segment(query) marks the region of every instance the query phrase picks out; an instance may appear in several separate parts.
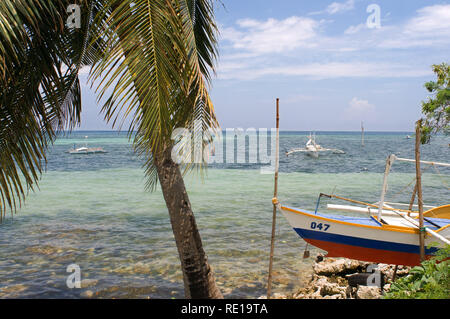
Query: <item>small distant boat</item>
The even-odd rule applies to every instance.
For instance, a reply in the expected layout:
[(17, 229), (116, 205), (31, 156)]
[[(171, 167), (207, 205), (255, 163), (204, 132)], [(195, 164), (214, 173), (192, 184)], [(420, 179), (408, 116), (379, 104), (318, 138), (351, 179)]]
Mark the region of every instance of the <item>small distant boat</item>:
[(409, 139), (413, 138), (409, 135), (408, 135), (404, 138)]
[(95, 148), (81, 147), (80, 148), (76, 148), (72, 149), (69, 150), (68, 153), (73, 154), (88, 154), (103, 153), (107, 153), (103, 148), (99, 147)]
[[(91, 147), (87, 147), (87, 142), (84, 147), (82, 147), (76, 148), (75, 143), (73, 148), (68, 150), (67, 152), (71, 154), (90, 154), (103, 153), (107, 153), (103, 148), (99, 147), (94, 147), (96, 148)], [(89, 138), (87, 137), (89, 136), (85, 136), (85, 139)]]
[(341, 150), (337, 149), (334, 149), (324, 148), (320, 145), (316, 143), (315, 138), (315, 133), (314, 135), (310, 134), (308, 137), (308, 140), (305, 146), (305, 148), (299, 148), (291, 149), (290, 151), (286, 152), (286, 156), (288, 156), (294, 153), (299, 152), (303, 152), (307, 153), (305, 154), (314, 158), (318, 158), (319, 156), (319, 152), (332, 152), (338, 154), (344, 154), (345, 152)]

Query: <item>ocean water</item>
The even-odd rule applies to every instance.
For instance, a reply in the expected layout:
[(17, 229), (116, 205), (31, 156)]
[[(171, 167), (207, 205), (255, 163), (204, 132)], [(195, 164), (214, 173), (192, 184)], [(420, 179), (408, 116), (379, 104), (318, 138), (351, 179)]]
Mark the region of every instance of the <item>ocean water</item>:
[[(0, 298), (184, 298), (184, 293), (181, 270), (167, 210), (160, 190), (151, 193), (145, 189), (145, 178), (141, 159), (136, 157), (126, 134), (113, 132), (73, 132), (59, 138), (51, 149), (48, 158), (47, 170), (42, 176), (39, 190), (30, 193), (16, 215), (8, 217), (0, 227)], [(208, 259), (214, 270), (219, 287), (226, 298), (256, 298), (266, 293), (272, 217), (273, 175), (260, 173), (261, 165), (248, 163), (211, 164), (203, 178), (194, 172), (184, 178)], [(386, 157), (393, 152), (401, 157), (414, 158), (414, 139), (405, 139), (407, 133), (365, 132), (365, 146), (361, 147), (360, 132), (316, 132), (316, 142), (324, 147), (342, 149), (346, 154), (327, 154), (315, 159), (300, 153), (286, 157), (283, 153), (292, 148), (303, 147), (307, 140), (307, 132), (282, 132), (280, 138), (280, 160), (279, 199), (284, 204), (314, 210), (319, 192), (332, 193), (368, 202), (376, 202), (380, 195)], [(276, 232), (273, 285), (273, 292), (289, 293), (307, 284), (314, 258), (320, 251), (312, 247), (310, 259), (302, 259), (305, 243), (294, 232), (282, 215), (278, 214)], [(449, 202), (450, 169), (424, 166), (423, 185), (425, 203), (435, 205)], [(389, 180), (388, 201), (408, 202), (414, 185), (415, 164), (395, 162)], [(422, 159), (446, 162), (450, 162), (449, 137), (435, 136), (430, 144), (422, 147)], [(81, 146), (87, 141), (88, 146), (104, 148), (108, 153), (91, 155), (71, 155), (65, 152), (75, 144)], [(72, 264), (79, 265), (83, 288), (68, 288), (66, 281), (70, 273), (66, 268)], [(319, 210), (325, 210), (327, 200), (322, 200)]]

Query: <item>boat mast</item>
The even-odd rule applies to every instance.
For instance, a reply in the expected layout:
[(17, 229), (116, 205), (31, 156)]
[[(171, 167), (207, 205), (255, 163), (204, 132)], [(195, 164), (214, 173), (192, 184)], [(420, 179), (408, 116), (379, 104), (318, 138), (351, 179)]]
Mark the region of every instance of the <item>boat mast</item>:
[(418, 120), (416, 124), (416, 130), (415, 151), (416, 173), (416, 185), (417, 197), (419, 212), (419, 234), (420, 254), (420, 258), (421, 262), (425, 260), (425, 249), (424, 245), (425, 235), (424, 223), (423, 214), (423, 207), (422, 190), (421, 183), (420, 152), (421, 136), (421, 132), (422, 120)]
[(274, 247), (275, 233), (276, 217), (277, 205), (276, 201), (277, 197), (278, 182), (279, 160), (279, 97), (276, 100), (276, 139), (275, 162), (275, 168), (274, 187), (273, 210), (272, 222), (271, 245), (270, 250), (269, 269), (268, 280), (267, 295), (267, 299), (270, 299), (271, 295), (272, 271), (273, 263)]
[(385, 195), (387, 191), (387, 181), (391, 166), (396, 158), (395, 154), (390, 154), (392, 155), (389, 155), (386, 161), (385, 171), (383, 181), (383, 185), (379, 204), (378, 215), (378, 221), (381, 221), (381, 216), (384, 204)]

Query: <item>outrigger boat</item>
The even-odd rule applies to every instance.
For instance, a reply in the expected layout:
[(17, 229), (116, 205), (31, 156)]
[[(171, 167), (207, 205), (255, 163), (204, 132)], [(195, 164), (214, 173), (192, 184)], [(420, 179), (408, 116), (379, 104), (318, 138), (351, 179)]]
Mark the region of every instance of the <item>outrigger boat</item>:
[[(373, 204), (361, 202), (333, 195), (320, 194), (316, 207), (314, 212), (282, 205), (275, 196), (273, 202), (283, 214), (298, 235), (308, 243), (328, 252), (327, 257), (343, 257), (370, 262), (412, 266), (420, 264), (420, 249), (418, 237), (419, 231), (426, 231), (425, 242), (425, 257), (429, 258), (441, 247), (450, 244), (450, 204), (431, 208), (423, 213), (424, 225), (420, 230), (417, 214), (408, 210), (394, 208), (385, 202), (384, 198), (387, 188), (387, 177), (389, 173), (390, 167), (395, 160), (414, 162), (414, 160), (399, 158), (392, 154), (387, 161), (381, 197), (380, 202)], [(330, 208), (354, 212), (364, 212), (368, 215), (359, 217), (344, 215), (324, 214), (318, 212), (319, 203), (322, 196), (350, 201), (354, 204), (361, 204), (366, 207), (336, 205)], [(424, 164), (450, 166), (450, 164), (424, 161), (419, 161)], [(429, 245), (436, 242), (436, 246)]]
[(319, 152), (331, 152), (340, 154), (344, 154), (345, 152), (341, 150), (337, 149), (333, 149), (325, 148), (315, 142), (315, 133), (314, 135), (310, 134), (308, 137), (308, 140), (305, 146), (305, 148), (295, 148), (290, 150), (286, 152), (286, 156), (288, 156), (294, 153), (300, 152), (304, 152), (309, 156), (316, 158), (318, 158), (319, 154)]
[(85, 147), (75, 148), (68, 150), (68, 153), (73, 154), (91, 154), (102, 153), (106, 153), (106, 151), (104, 149), (99, 147), (95, 148), (91, 148)]
[[(107, 153), (103, 148), (99, 147), (95, 147), (95, 148), (87, 146), (87, 142), (86, 141), (85, 146), (77, 148), (76, 149), (75, 143), (73, 147), (73, 148), (68, 150), (67, 152), (70, 154), (90, 154), (103, 153)], [(85, 136), (85, 140), (87, 140), (88, 136)]]

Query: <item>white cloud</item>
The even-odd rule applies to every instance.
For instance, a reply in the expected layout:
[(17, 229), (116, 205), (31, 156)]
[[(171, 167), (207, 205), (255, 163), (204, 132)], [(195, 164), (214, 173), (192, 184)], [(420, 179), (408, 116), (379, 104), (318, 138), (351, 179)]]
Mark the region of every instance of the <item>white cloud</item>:
[(341, 3), (337, 2), (335, 2), (331, 3), (325, 10), (328, 14), (332, 14), (331, 15), (348, 11), (354, 9), (355, 0), (349, 0)]
[(348, 106), (344, 111), (346, 117), (355, 118), (362, 118), (366, 117), (374, 116), (375, 112), (375, 106), (372, 104), (367, 100), (360, 99), (356, 97), (353, 97)]
[[(234, 50), (239, 50), (240, 54), (245, 53), (257, 56), (274, 53), (280, 54), (298, 51), (300, 49), (312, 49), (318, 52), (332, 51), (339, 52), (346, 52), (360, 50), (412, 48), (419, 47), (436, 47), (450, 44), (450, 5), (435, 5), (420, 8), (414, 16), (402, 24), (382, 25), (381, 29), (369, 29), (365, 23), (349, 26), (341, 36), (327, 37), (324, 31), (331, 22), (323, 19), (314, 19), (310, 17), (292, 16), (285, 19), (279, 19), (270, 18), (264, 21), (252, 19), (246, 19), (238, 20), (235, 27), (222, 28), (221, 32), (223, 39), (227, 41)], [(333, 2), (327, 9), (331, 13), (337, 13), (350, 8), (354, 5), (354, 1)]]
[(346, 35), (358, 33), (360, 31), (364, 29), (367, 29), (367, 25), (364, 23), (362, 23), (355, 26), (351, 26), (347, 28), (344, 32), (344, 34), (348, 34)]
[(385, 63), (379, 63), (375, 62), (371, 63), (363, 62), (332, 62), (328, 63), (316, 63), (282, 66), (257, 66), (240, 64), (234, 68), (230, 68), (230, 64), (226, 65), (226, 69), (222, 69), (220, 63), (218, 77), (224, 79), (253, 80), (257, 78), (270, 75), (287, 76), (295, 76), (306, 77), (314, 79), (353, 78), (392, 78), (417, 77), (431, 75), (431, 71), (427, 68), (421, 69), (414, 69), (409, 65), (404, 65)]
[(314, 41), (310, 41), (317, 35), (317, 30), (321, 23), (311, 18), (293, 16), (283, 20), (279, 20), (271, 18), (265, 21), (260, 21), (252, 19), (245, 19), (237, 21), (240, 30), (233, 28), (226, 28), (221, 31), (223, 39), (231, 42), (233, 48), (253, 52), (260, 54), (285, 52), (293, 50), (300, 47), (310, 47), (314, 46)]
[(384, 40), (380, 42), (379, 47), (384, 48), (402, 48), (425, 47), (434, 47), (442, 45), (448, 45), (450, 42), (450, 5), (434, 5), (419, 9), (416, 16), (408, 20), (405, 24), (391, 28), (390, 29), (389, 36), (384, 35)]
[(425, 7), (417, 11), (418, 16), (410, 20), (406, 25), (404, 31), (405, 33), (416, 34), (426, 34), (431, 35), (436, 32), (445, 32), (446, 34), (450, 34), (450, 5), (436, 5), (432, 6)]
[(354, 9), (355, 0), (348, 0), (344, 2), (334, 2), (327, 6), (324, 10), (311, 12), (307, 15), (318, 15), (326, 13), (332, 15), (349, 11)]
[[(384, 25), (379, 29), (370, 29), (363, 23), (350, 26), (341, 34), (330, 36), (324, 33), (332, 22), (310, 17), (292, 16), (285, 19), (277, 19), (271, 18), (266, 20), (246, 19), (238, 20), (234, 26), (220, 29), (225, 41), (221, 42), (222, 52), (217, 71), (219, 79), (252, 80), (267, 76), (301, 77), (315, 79), (354, 78), (407, 78), (431, 76), (431, 54), (442, 56), (438, 50), (444, 47), (448, 49), (450, 42), (450, 5), (437, 5), (421, 8), (403, 23)], [(354, 1), (333, 2), (328, 8), (331, 15), (354, 7)], [(426, 46), (430, 53), (425, 56), (416, 54), (413, 48), (422, 48)], [(409, 50), (396, 50), (400, 48)]]

